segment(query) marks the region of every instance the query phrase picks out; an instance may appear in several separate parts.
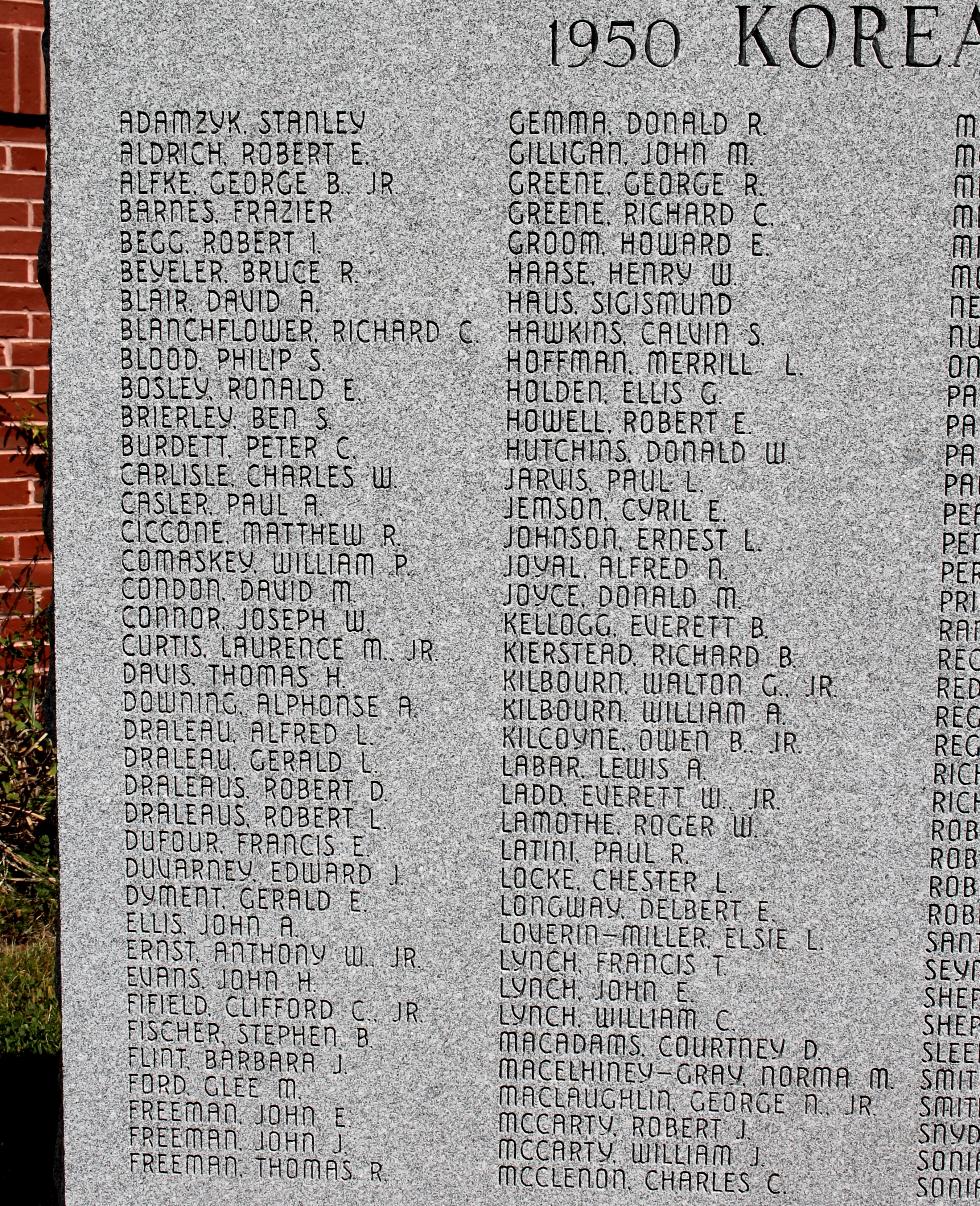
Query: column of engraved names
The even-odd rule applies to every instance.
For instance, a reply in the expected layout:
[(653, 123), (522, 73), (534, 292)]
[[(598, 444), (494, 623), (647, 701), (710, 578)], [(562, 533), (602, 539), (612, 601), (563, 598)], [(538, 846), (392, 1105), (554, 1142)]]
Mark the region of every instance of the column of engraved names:
[[(746, 283), (763, 281), (775, 208), (767, 202), (761, 117), (720, 111), (521, 112), (509, 118), (506, 430), (501, 847), (499, 1181), (512, 1186), (766, 1194), (787, 1182), (780, 1149), (800, 1115), (817, 1112), (807, 1063), (815, 1056), (774, 1018), (740, 1011), (726, 983), (788, 969), (815, 944), (741, 852), (764, 845), (778, 821), (777, 766), (800, 755), (801, 740), (788, 698), (799, 677), (795, 652), (752, 596), (761, 539), (739, 514), (745, 482), (785, 473), (790, 455), (770, 414), (754, 410), (755, 381), (777, 375), (762, 324), (753, 318)], [(844, 1113), (851, 1071), (836, 1071), (822, 1114)]]
[(230, 410), (218, 403), (201, 353), (187, 341), (193, 286), (222, 280), (221, 264), (189, 255), (190, 231), (212, 218), (211, 204), (194, 197), (193, 166), (182, 163), (181, 143), (136, 137), (134, 114), (124, 111), (119, 122), (121, 371), (120, 450), (122, 566), (120, 612), (122, 639), (127, 980), (129, 1056), (129, 1158), (131, 1170), (168, 1175), (238, 1173), (240, 1104), (206, 1099), (201, 1074), (192, 1068), (194, 1047), (219, 1040), (195, 918), (222, 907), (229, 877), (238, 873), (219, 847), (219, 833), (242, 818), (243, 785), (232, 764), (234, 698), (205, 691), (196, 667), (221, 619), (219, 572), (228, 567), (226, 520), (218, 498), (231, 484)]
[(977, 393), (980, 360), (975, 350), (980, 344), (980, 239), (970, 232), (977, 225), (976, 170), (979, 145), (976, 116), (962, 113), (956, 119), (952, 158), (953, 194), (951, 209), (945, 412), (941, 463), (943, 472), (942, 529), (938, 579), (938, 628), (934, 737), (928, 826), (929, 858), (926, 949), (921, 1007), (921, 1066), (918, 1076), (918, 1150), (915, 1160), (918, 1196), (959, 1200), (980, 1194), (980, 1162), (976, 1154), (980, 1113), (980, 962), (980, 915), (977, 908), (977, 857), (980, 769), (976, 699), (980, 693), (980, 627), (978, 623), (980, 484), (976, 471)]
[(125, 112), (121, 117), (122, 466), (126, 857), (130, 1002), (130, 1160), (133, 1171), (167, 1176), (205, 1174), (306, 1181), (378, 1177), (381, 1161), (349, 1148), (357, 1129), (343, 1084), (371, 1040), (372, 1016), (353, 1004), (366, 993), (350, 981), (359, 923), (375, 892), (379, 826), (371, 807), (385, 787), (363, 753), (388, 706), (352, 632), (362, 627), (379, 563), (374, 531), (364, 522), (366, 484), (355, 441), (337, 417), (336, 399), (355, 384), (329, 370), (320, 315), (328, 263), (335, 278), (349, 283), (352, 265), (335, 254), (344, 219), (339, 195), (363, 191), (364, 112), (267, 110), (253, 115)]

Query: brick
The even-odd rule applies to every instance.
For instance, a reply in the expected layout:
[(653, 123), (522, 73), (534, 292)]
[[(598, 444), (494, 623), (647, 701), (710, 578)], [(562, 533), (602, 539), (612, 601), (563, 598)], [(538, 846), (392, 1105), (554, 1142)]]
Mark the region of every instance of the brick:
[(16, 98), (15, 31), (10, 28), (0, 27), (0, 111), (13, 112), (17, 110)]
[(21, 535), (41, 533), (41, 513), (38, 508), (27, 506), (4, 508), (0, 506), (0, 532)]
[(0, 199), (15, 200), (27, 200), (34, 201), (43, 199), (45, 182), (43, 174), (31, 172), (23, 172), (8, 171), (0, 173)]
[(0, 228), (22, 228), (28, 226), (31, 220), (31, 203), (24, 201), (1, 201), (0, 206)]
[(11, 578), (10, 587), (24, 589), (31, 591), (36, 605), (39, 601), (39, 595), (43, 593), (48, 597), (38, 608), (50, 601), (50, 592), (52, 584), (52, 568), (50, 559), (27, 563), (17, 562), (10, 564), (8, 575), (0, 575), (0, 589), (2, 589), (6, 577)]
[(45, 398), (49, 389), (50, 379), (50, 370), (46, 362), (45, 366), (33, 369), (33, 380), (32, 385), (33, 393), (40, 398)]
[(0, 454), (0, 487), (7, 481), (20, 481), (27, 482), (28, 486), (32, 486), (37, 479), (37, 469), (33, 458), (25, 452), (23, 439), (19, 439), (9, 441)]
[[(38, 316), (32, 316), (24, 312), (17, 312), (13, 313), (0, 313), (0, 340), (9, 339), (28, 338), (39, 333), (36, 324)], [(48, 337), (50, 333), (50, 320), (48, 320)]]
[(12, 230), (6, 229), (0, 231), (0, 256), (23, 255), (34, 257), (37, 253), (39, 242), (39, 233), (26, 227), (26, 222), (24, 228)]
[[(33, 339), (41, 339), (46, 341), (50, 341), (51, 331), (51, 318), (48, 312), (36, 313), (30, 316), (31, 329), (30, 334)], [(2, 333), (2, 320), (3, 316), (0, 316), (0, 333)]]
[(0, 284), (0, 311), (43, 311), (47, 309), (43, 291), (37, 285), (20, 285)]
[[(19, 428), (26, 424), (32, 428), (46, 428), (48, 419), (45, 399), (23, 394), (8, 395), (0, 400), (0, 445), (5, 452), (24, 452), (26, 435)], [(18, 412), (15, 416), (13, 410)]]
[(3, 428), (3, 447), (0, 453), (0, 481), (17, 478), (30, 481), (38, 477), (35, 466), (36, 458), (42, 455), (41, 450), (27, 447), (25, 433), (19, 432), (12, 436), (8, 434), (15, 429)]
[(29, 388), (30, 378), (27, 370), (23, 368), (11, 368), (7, 369), (0, 369), (0, 393), (21, 393)]
[(46, 558), (51, 555), (43, 535), (39, 528), (36, 534), (18, 536), (16, 543), (17, 547), (16, 555), (19, 560), (32, 561), (37, 558)]
[(30, 579), (31, 585), (37, 588), (51, 588), (53, 584), (53, 564), (49, 557), (33, 562), (31, 566)]
[(5, 562), (10, 562), (16, 560), (17, 554), (16, 542), (14, 538), (10, 536), (0, 536), (0, 563)]
[(0, 395), (0, 453), (37, 456), (41, 450), (27, 447), (27, 440), (32, 437), (33, 428), (42, 429), (46, 426), (47, 418), (45, 401), (25, 395)]
[(43, 640), (45, 635), (37, 615), (10, 618), (5, 626), (6, 635), (14, 638), (15, 643), (19, 644), (22, 638), (25, 653), (24, 664), (32, 656), (31, 647), (35, 645), (39, 638)]
[(20, 171), (44, 174), (46, 165), (46, 149), (42, 146), (27, 144), (10, 146), (10, 169), (14, 171)]
[[(48, 425), (48, 417), (45, 397), (34, 397), (26, 395), (20, 395), (15, 399), (21, 407), (30, 407), (32, 415), (30, 425), (44, 431)], [(3, 424), (3, 417), (0, 415), (0, 424)], [(4, 427), (0, 425), (0, 431), (4, 431)]]
[(30, 283), (31, 261), (28, 257), (16, 257), (0, 255), (0, 282), (9, 283)]
[(3, 0), (0, 10), (0, 17), (5, 25), (15, 26), (25, 28), (43, 29), (44, 21), (44, 6), (40, 3), (34, 3), (29, 0)]
[(13, 444), (7, 432), (11, 429), (26, 425), (30, 427), (40, 427), (47, 423), (47, 398), (36, 398), (25, 390), (21, 393), (10, 393), (0, 396), (0, 423), (5, 426), (0, 427), (0, 434), (6, 441), (5, 448), (7, 452), (23, 448), (23, 440), (18, 437)]
[(34, 468), (21, 451), (14, 451), (12, 447), (6, 447), (0, 454), (0, 486), (4, 481), (31, 479), (36, 476)]
[[(34, 126), (30, 125), (14, 126), (0, 124), (0, 143), (22, 145), (46, 145), (47, 140), (45, 126), (41, 124)], [(3, 0), (0, 0), (0, 7), (2, 7)]]
[[(40, 424), (46, 421), (46, 403), (44, 398), (38, 397), (23, 392), (19, 394), (12, 393), (4, 397), (0, 395), (0, 419), (8, 423), (26, 423), (31, 425)], [(6, 371), (24, 371), (22, 370), (0, 370), (0, 375)]]
[(36, 202), (30, 205), (31, 214), (29, 223), (32, 229), (40, 230), (43, 226), (44, 220), (44, 204)]
[[(22, 595), (27, 595), (34, 603), (34, 586), (30, 579), (30, 567), (17, 561), (9, 566), (0, 566), (0, 599), (8, 591), (17, 591)], [(0, 611), (4, 610), (0, 604)]]
[(33, 615), (27, 616), (17, 616), (5, 617), (0, 614), (0, 634), (8, 637), (13, 636), (28, 635), (35, 630), (37, 622)]
[(16, 36), (17, 54), (17, 112), (27, 114), (43, 114), (45, 110), (45, 89), (44, 66), (41, 44), (41, 31), (37, 29), (19, 29)]
[(36, 502), (32, 497), (31, 481), (26, 479), (0, 481), (0, 508), (17, 507), (21, 508), (30, 506)]
[(31, 571), (32, 567), (30, 563), (14, 562), (4, 563), (0, 561), (0, 590), (5, 590), (13, 588), (30, 588), (33, 584), (31, 580), (32, 576)]
[(34, 614), (36, 610), (34, 592), (22, 585), (16, 585), (8, 590), (0, 590), (0, 616), (5, 617), (15, 615), (29, 616)]
[(48, 343), (39, 341), (16, 341), (11, 344), (11, 365), (16, 366), (45, 366), (48, 362)]

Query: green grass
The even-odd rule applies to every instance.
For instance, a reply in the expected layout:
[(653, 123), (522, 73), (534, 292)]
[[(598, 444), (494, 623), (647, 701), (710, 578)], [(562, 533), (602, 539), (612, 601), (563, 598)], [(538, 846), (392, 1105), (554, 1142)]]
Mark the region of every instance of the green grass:
[(31, 629), (12, 635), (0, 631), (0, 1055), (51, 1055), (60, 1050), (60, 1018), (55, 988), (58, 881), (56, 825), (56, 765), (53, 738), (45, 723), (44, 699), (50, 684), (47, 674), (50, 658), (48, 612), (36, 613)]
[(55, 1054), (61, 1047), (60, 1016), (55, 990), (56, 944), (53, 934), (44, 933), (27, 942), (18, 943), (0, 942), (0, 1054)]

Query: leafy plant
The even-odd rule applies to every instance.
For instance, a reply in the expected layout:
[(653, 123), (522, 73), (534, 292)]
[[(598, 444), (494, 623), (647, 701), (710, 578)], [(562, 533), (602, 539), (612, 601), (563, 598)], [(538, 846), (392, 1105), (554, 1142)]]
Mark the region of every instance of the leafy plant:
[[(48, 712), (50, 689), (50, 608), (37, 612), (31, 582), (33, 563), (23, 567), (18, 580), (5, 582), (0, 620), (0, 935), (21, 940), (55, 925), (57, 904), (56, 767), (54, 740)], [(42, 403), (26, 418), (21, 407), (16, 417), (0, 405), (3, 447), (14, 449), (41, 483), (47, 482), (50, 463), (48, 430)]]
[[(56, 990), (58, 883), (56, 816), (56, 756), (52, 725), (48, 723), (51, 694), (51, 608), (37, 610), (31, 582), (35, 562), (24, 566), (16, 580), (6, 579), (0, 620), (0, 1054), (56, 1054), (60, 1049), (60, 1014)], [(42, 483), (47, 482), (49, 465), (48, 428), (41, 422), (14, 421), (0, 409), (4, 448), (12, 444)]]
[(44, 721), (43, 706), (49, 653), (46, 639), (47, 615), (31, 616), (28, 630), (0, 637), (0, 931), (11, 937), (25, 936), (33, 929), (50, 927), (55, 919), (57, 895), (56, 814), (56, 764), (53, 740)]

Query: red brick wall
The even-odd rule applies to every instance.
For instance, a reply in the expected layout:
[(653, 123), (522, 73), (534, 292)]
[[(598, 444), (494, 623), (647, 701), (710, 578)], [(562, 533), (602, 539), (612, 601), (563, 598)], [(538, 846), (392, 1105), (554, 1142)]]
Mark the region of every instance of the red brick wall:
[(42, 225), (46, 140), (44, 67), (41, 46), (45, 5), (34, 0), (0, 0), (0, 438), (0, 631), (11, 631), (25, 623), (19, 617), (40, 611), (50, 599), (51, 561), (42, 536), (41, 514), (42, 492), (35, 465), (40, 448), (31, 446), (31, 432), (45, 432), (50, 320), (42, 289), (37, 284), (37, 253)]

